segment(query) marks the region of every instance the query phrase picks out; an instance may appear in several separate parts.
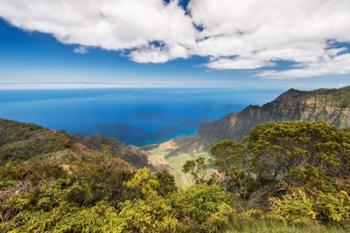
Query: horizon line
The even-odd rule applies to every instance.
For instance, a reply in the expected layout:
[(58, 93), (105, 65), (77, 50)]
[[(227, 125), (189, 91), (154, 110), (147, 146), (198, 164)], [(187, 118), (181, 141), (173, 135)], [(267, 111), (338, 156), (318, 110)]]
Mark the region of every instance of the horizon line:
[[(46, 89), (73, 89), (77, 88), (78, 89), (113, 88), (156, 88), (185, 87), (190, 87), (187, 85), (181, 85), (157, 84), (140, 85), (139, 83), (133, 82), (62, 82), (56, 81), (58, 82), (0, 82), (0, 89), (34, 89), (38, 88), (41, 89), (45, 88)], [(185, 82), (186, 83), (192, 83), (190, 82)], [(192, 86), (195, 87), (197, 86)]]
[[(256, 86), (253, 88), (249, 86), (234, 85), (234, 82), (230, 83), (232, 85), (217, 85), (217, 83), (212, 81), (203, 80), (199, 81), (190, 81), (174, 82), (152, 82), (146, 85), (143, 85), (138, 82), (93, 82), (94, 81), (88, 82), (42, 82), (0, 82), (0, 90), (61, 90), (88, 89), (143, 89), (152, 89), (152, 88), (156, 89), (167, 88), (172, 89), (176, 88), (191, 89), (198, 89), (202, 88), (211, 89), (224, 89), (249, 90), (258, 90), (281, 91), (286, 90), (292, 88), (286, 86)], [(322, 88), (340, 88), (345, 87), (350, 85), (342, 84), (338, 85), (329, 85), (325, 87), (321, 85), (312, 86), (303, 86), (297, 85), (293, 87), (294, 89), (303, 90), (312, 90)]]
[[(0, 90), (39, 90), (70, 89), (112, 89), (143, 88), (205, 88), (211, 88), (234, 89), (241, 89), (243, 88), (234, 85), (230, 86), (226, 85), (210, 85), (215, 83), (211, 81), (184, 81), (180, 83), (182, 84), (167, 82), (160, 82), (144, 85), (134, 82), (0, 82)], [(250, 88), (244, 87), (243, 89), (260, 90), (258, 89), (271, 90), (284, 89), (282, 88), (272, 88), (266, 87), (254, 88)]]

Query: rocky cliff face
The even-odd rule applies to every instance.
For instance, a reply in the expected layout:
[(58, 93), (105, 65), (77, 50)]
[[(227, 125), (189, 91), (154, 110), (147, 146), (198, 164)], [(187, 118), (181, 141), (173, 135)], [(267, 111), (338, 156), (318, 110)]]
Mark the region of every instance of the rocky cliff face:
[(261, 123), (284, 121), (295, 121), (299, 120), (306, 121), (324, 121), (334, 125), (340, 128), (346, 128), (350, 127), (350, 87), (346, 87), (339, 89), (320, 89), (308, 92), (291, 89), (281, 95), (273, 101), (262, 106), (249, 106), (237, 113), (230, 114), (219, 120), (207, 123), (201, 126), (197, 135), (192, 137), (179, 138), (176, 140), (181, 150), (192, 152), (206, 150), (213, 145), (221, 140), (230, 139), (238, 141), (248, 134), (250, 129)]

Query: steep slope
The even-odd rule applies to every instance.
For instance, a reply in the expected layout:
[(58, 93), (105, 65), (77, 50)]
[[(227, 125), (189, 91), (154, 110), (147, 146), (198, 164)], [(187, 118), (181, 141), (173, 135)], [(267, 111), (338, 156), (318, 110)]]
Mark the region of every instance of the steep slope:
[(191, 152), (206, 150), (220, 140), (228, 139), (239, 140), (248, 134), (251, 128), (261, 123), (285, 121), (295, 121), (299, 120), (306, 121), (324, 121), (334, 125), (340, 128), (345, 128), (350, 127), (350, 87), (346, 87), (339, 89), (320, 89), (313, 91), (302, 91), (291, 89), (281, 95), (273, 101), (262, 106), (248, 106), (240, 112), (230, 114), (219, 120), (207, 123), (202, 126), (196, 136), (180, 138), (176, 139), (179, 150)]
[(147, 167), (152, 168), (148, 160), (148, 157), (143, 151), (132, 145), (127, 145), (123, 144), (117, 140), (115, 139), (107, 138), (97, 134), (84, 139), (84, 140), (90, 147), (99, 150), (101, 150), (104, 145), (110, 146), (108, 147), (109, 151), (110, 149), (111, 154), (116, 155), (123, 160), (131, 164), (136, 168), (138, 168)]
[[(76, 179), (88, 176), (91, 178), (91, 185), (98, 185), (97, 178), (102, 179), (108, 179), (108, 177), (100, 177), (103, 172), (110, 174), (120, 174), (120, 177), (128, 177), (135, 171), (134, 167), (116, 155), (94, 149), (84, 140), (79, 137), (73, 136), (63, 132), (46, 129), (36, 125), (0, 119), (0, 222), (15, 212), (12, 210), (7, 210), (3, 202), (6, 199), (15, 197), (17, 195), (25, 195), (29, 193), (34, 193), (42, 186), (67, 178), (67, 176), (74, 175)], [(94, 187), (98, 190), (102, 187)], [(112, 184), (116, 184), (114, 179)]]
[(96, 135), (88, 138), (84, 138), (77, 136), (70, 135), (64, 132), (60, 132), (43, 128), (34, 124), (21, 123), (8, 120), (0, 119), (0, 165), (7, 161), (25, 161), (44, 154), (59, 152), (67, 150), (78, 152), (84, 152), (90, 150), (100, 150), (104, 144), (110, 147), (110, 151), (108, 153), (130, 164), (136, 168), (150, 166), (146, 154), (134, 146), (125, 145), (115, 140)]
[(39, 126), (33, 124), (21, 123), (13, 121), (0, 119), (0, 165), (7, 161), (25, 161), (39, 155), (76, 148), (83, 148), (87, 147), (79, 143), (76, 139), (62, 132), (58, 132), (51, 130), (45, 129)]

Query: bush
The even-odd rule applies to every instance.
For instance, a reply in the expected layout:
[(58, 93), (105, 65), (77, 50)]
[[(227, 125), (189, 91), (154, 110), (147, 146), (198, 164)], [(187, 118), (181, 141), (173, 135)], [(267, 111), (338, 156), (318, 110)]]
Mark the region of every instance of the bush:
[(196, 185), (174, 194), (172, 197), (172, 204), (176, 210), (179, 219), (185, 219), (193, 224), (192, 228), (197, 228), (202, 232), (216, 232), (221, 231), (229, 226), (233, 222), (233, 218), (237, 212), (231, 207), (234, 198), (228, 193), (223, 191), (221, 187), (213, 185)]
[(139, 200), (135, 202), (127, 201), (121, 205), (121, 211), (119, 217), (121, 222), (121, 226), (122, 232), (131, 232), (148, 233), (171, 233), (182, 232), (185, 228), (175, 217), (175, 212), (167, 202), (163, 198), (159, 197), (154, 199), (146, 201), (142, 200)]
[(227, 229), (235, 222), (238, 220), (236, 210), (235, 210), (229, 205), (225, 203), (223, 203), (218, 206), (218, 208), (217, 212), (216, 212), (206, 219), (206, 221), (202, 224), (201, 225), (201, 229), (203, 232), (218, 233), (224, 232)]
[(321, 191), (315, 191), (311, 193), (307, 193), (301, 189), (295, 189), (282, 198), (273, 198), (274, 206), (273, 213), (274, 213), (282, 217), (285, 222), (298, 223), (303, 223), (309, 220), (318, 220), (324, 223), (340, 224), (345, 225), (350, 224), (350, 196), (347, 192), (343, 191), (335, 193), (325, 193)]
[(314, 204), (313, 200), (308, 196), (304, 190), (300, 189), (295, 189), (288, 194), (281, 198), (272, 198), (274, 205), (273, 213), (274, 213), (282, 217), (285, 222), (295, 223), (299, 224), (300, 223), (305, 223), (309, 221), (309, 219), (316, 220), (317, 215)]
[(332, 223), (350, 224), (350, 194), (344, 191), (341, 191), (334, 194), (332, 193), (328, 193), (318, 192), (316, 196), (316, 210), (318, 213), (319, 219), (325, 222)]

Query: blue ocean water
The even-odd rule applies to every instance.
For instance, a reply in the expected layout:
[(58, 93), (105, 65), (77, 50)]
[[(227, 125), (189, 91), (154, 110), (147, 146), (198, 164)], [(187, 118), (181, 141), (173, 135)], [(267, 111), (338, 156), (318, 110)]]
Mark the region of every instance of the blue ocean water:
[(117, 138), (124, 143), (142, 145), (162, 142), (177, 136), (194, 134), (200, 125), (204, 122), (220, 118), (229, 113), (239, 111), (251, 103), (260, 105), (272, 100), (281, 92), (280, 90), (268, 91), (239, 91), (231, 89), (200, 89), (196, 88), (172, 89), (161, 88), (157, 89), (136, 89), (95, 89), (65, 90), (0, 90), (0, 117), (25, 122), (31, 122), (46, 127), (59, 130), (64, 130), (71, 133), (78, 133), (86, 136), (97, 133), (110, 137)]

